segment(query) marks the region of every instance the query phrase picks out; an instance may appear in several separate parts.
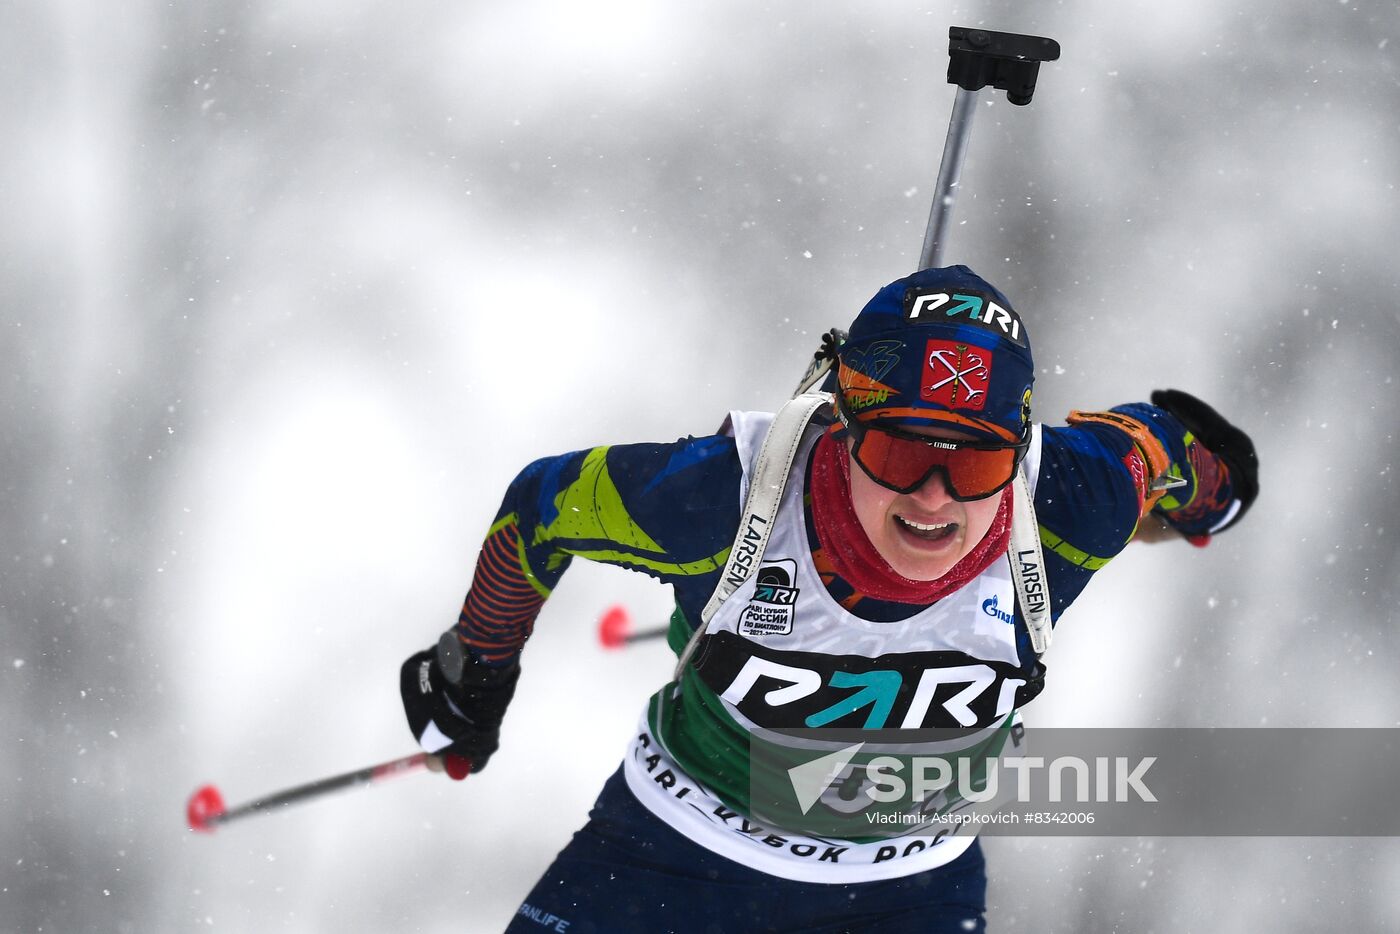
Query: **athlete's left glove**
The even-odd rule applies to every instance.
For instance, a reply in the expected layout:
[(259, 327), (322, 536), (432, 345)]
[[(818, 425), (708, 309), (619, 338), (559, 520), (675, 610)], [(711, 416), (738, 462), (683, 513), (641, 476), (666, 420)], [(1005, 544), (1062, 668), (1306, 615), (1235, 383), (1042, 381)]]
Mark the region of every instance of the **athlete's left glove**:
[[(435, 648), (416, 653), (405, 661), (401, 669), (401, 694), (409, 727), (424, 751), (444, 757), (448, 773), (455, 779), (482, 770), (498, 747), (501, 721), (512, 698), (520, 672), (518, 661), (499, 667), (486, 665), (463, 648), (453, 631), (447, 631)], [(469, 760), (465, 767), (459, 760)]]
[[(1170, 389), (1153, 391), (1150, 402), (1174, 416), (1195, 438), (1224, 463), (1231, 484), (1233, 501), (1228, 518), (1220, 525), (1207, 531), (1198, 529), (1185, 533), (1189, 539), (1198, 544), (1209, 540), (1210, 535), (1219, 533), (1239, 522), (1257, 498), (1259, 491), (1259, 464), (1254, 444), (1245, 432), (1229, 422), (1210, 405), (1184, 391)], [(1167, 523), (1176, 525), (1176, 518), (1166, 514)]]

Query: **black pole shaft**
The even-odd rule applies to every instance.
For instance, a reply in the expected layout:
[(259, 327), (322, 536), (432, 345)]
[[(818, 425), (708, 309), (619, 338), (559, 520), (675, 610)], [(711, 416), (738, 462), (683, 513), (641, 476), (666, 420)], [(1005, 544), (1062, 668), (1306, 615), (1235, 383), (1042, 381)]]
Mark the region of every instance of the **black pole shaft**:
[(335, 776), (322, 779), (280, 791), (228, 809), (218, 814), (210, 815), (207, 822), (211, 824), (223, 824), (251, 815), (268, 811), (336, 791), (381, 780), (426, 766), (428, 755), (424, 753), (417, 753), (409, 756)]
[(665, 625), (635, 633), (630, 633), (624, 636), (624, 642), (628, 643), (653, 639), (666, 636), (669, 630), (669, 625)]

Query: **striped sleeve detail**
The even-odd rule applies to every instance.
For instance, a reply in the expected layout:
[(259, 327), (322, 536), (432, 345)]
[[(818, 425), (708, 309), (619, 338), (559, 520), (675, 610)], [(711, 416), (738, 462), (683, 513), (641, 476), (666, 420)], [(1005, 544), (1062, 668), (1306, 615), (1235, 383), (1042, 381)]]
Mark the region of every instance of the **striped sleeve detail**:
[(1111, 559), (1106, 557), (1097, 557), (1077, 548), (1056, 535), (1043, 524), (1039, 526), (1040, 541), (1044, 547), (1074, 565), (1090, 571), (1096, 571), (1108, 564)]
[(1140, 517), (1147, 515), (1163, 495), (1162, 491), (1154, 488), (1154, 480), (1171, 475), (1172, 462), (1170, 454), (1148, 425), (1123, 413), (1114, 411), (1092, 412), (1074, 410), (1068, 416), (1067, 423), (1072, 426), (1088, 423), (1099, 423), (1111, 426), (1127, 436), (1132, 441), (1132, 447), (1121, 459), (1131, 476), (1137, 492)]
[(674, 576), (691, 576), (715, 573), (722, 570), (729, 556), (730, 548), (726, 547), (715, 555), (692, 562), (665, 561), (648, 555), (607, 548), (592, 549), (580, 546), (561, 548), (561, 554), (580, 557), (598, 562), (617, 565), (638, 570), (647, 570)]
[(599, 447), (587, 452), (580, 465), (578, 477), (557, 494), (552, 522), (535, 530), (536, 543), (549, 543), (553, 551), (543, 562), (546, 573), (553, 573), (573, 556), (668, 577), (689, 577), (718, 573), (723, 567), (731, 548), (727, 545), (714, 554), (689, 561), (678, 561), (659, 544), (633, 516), (609, 468), (608, 455), (611, 448)]
[(458, 637), (475, 655), (488, 664), (503, 662), (516, 655), (533, 630), (534, 621), (550, 591), (529, 570), (515, 514), (508, 514), (494, 524), (483, 544), (473, 580), (462, 609), (456, 629)]

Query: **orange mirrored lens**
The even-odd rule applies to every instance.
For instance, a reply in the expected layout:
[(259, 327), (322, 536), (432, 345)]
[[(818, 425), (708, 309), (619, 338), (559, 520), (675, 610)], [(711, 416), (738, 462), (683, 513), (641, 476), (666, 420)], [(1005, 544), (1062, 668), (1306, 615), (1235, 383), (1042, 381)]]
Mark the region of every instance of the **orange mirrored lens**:
[(983, 498), (1004, 486), (1013, 477), (1018, 451), (1011, 447), (990, 450), (965, 447), (940, 447), (930, 443), (902, 437), (872, 428), (866, 431), (856, 446), (855, 455), (858, 462), (877, 481), (898, 492), (911, 492), (923, 484), (935, 471), (943, 474), (950, 493), (957, 498), (966, 500)]

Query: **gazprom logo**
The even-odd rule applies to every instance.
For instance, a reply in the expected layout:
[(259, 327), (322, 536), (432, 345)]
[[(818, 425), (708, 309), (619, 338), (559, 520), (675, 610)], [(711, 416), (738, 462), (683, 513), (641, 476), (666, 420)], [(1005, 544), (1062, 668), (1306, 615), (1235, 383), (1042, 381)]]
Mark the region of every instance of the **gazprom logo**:
[(1004, 623), (1013, 624), (1013, 614), (1000, 609), (998, 605), (998, 597), (994, 595), (982, 603), (982, 610), (986, 615), (1001, 619)]

